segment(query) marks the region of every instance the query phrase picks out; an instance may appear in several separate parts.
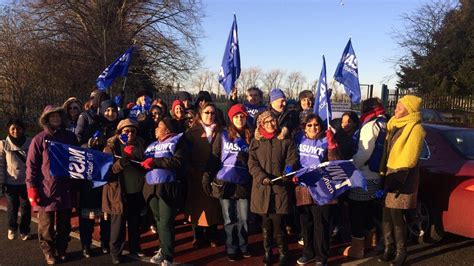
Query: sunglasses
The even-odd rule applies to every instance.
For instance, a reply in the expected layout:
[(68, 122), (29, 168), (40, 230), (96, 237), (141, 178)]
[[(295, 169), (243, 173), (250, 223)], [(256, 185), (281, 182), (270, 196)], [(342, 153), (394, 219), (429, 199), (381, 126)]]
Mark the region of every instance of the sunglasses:
[(209, 111), (205, 111), (207, 112), (203, 112), (204, 114), (209, 115), (215, 115), (215, 112)]
[(314, 127), (315, 128), (321, 126), (318, 124), (306, 124), (306, 127)]

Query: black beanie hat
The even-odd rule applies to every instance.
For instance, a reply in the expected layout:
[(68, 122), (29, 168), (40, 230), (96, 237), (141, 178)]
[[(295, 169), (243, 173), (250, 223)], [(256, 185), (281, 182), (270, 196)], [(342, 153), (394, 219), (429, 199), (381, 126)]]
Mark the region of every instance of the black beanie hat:
[(167, 129), (172, 133), (177, 133), (177, 128), (176, 121), (168, 117), (166, 117), (161, 120), (161, 122), (162, 122), (166, 125)]
[(192, 97), (191, 94), (185, 91), (179, 91), (177, 94), (177, 99), (181, 101), (183, 101), (187, 100), (192, 101)]
[(209, 92), (205, 91), (199, 91), (199, 92), (196, 99), (196, 103), (198, 103), (203, 100), (205, 100), (207, 102), (213, 102), (212, 99), (212, 98)]
[(110, 100), (106, 100), (101, 103), (101, 107), (100, 110), (102, 115), (104, 114), (107, 108), (112, 107), (116, 109), (117, 111), (117, 106), (115, 102), (113, 100), (109, 99)]

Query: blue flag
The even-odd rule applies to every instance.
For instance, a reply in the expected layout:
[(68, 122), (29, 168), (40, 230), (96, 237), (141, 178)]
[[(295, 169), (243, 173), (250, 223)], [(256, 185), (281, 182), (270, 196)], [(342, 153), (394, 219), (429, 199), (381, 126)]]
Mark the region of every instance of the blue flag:
[(359, 82), (358, 69), (358, 61), (357, 59), (351, 43), (351, 39), (350, 38), (345, 48), (340, 61), (337, 67), (334, 75), (334, 79), (343, 85), (347, 95), (348, 95), (353, 103), (359, 103), (361, 99), (361, 95)]
[(96, 85), (99, 90), (104, 90), (110, 87), (115, 78), (119, 76), (126, 77), (128, 73), (128, 69), (132, 58), (132, 54), (134, 50), (134, 46), (130, 46), (124, 54), (114, 60), (113, 63), (108, 66), (99, 76), (96, 81)]
[(69, 177), (75, 179), (82, 179), (92, 181), (95, 187), (103, 185), (107, 182), (107, 174), (109, 169), (113, 163), (113, 155), (90, 149), (68, 145), (52, 141), (48, 142), (48, 155), (50, 159), (50, 172), (53, 177)]
[(230, 33), (227, 42), (218, 78), (219, 82), (223, 87), (227, 95), (229, 94), (234, 87), (235, 81), (239, 78), (241, 70), (240, 63), (240, 56), (238, 40), (238, 35), (236, 17), (234, 14), (234, 19)]
[(316, 91), (316, 96), (315, 103), (313, 109), (314, 113), (319, 115), (325, 124), (329, 123), (332, 117), (332, 112), (330, 102), (330, 94), (327, 88), (326, 68), (325, 58), (323, 54), (323, 64), (318, 83)]
[(366, 179), (356, 168), (350, 160), (339, 160), (337, 161), (331, 161), (322, 163), (316, 167), (312, 167), (304, 168), (304, 170), (297, 173), (298, 181), (300, 185), (307, 186), (313, 199), (320, 205), (326, 204), (335, 199), (350, 188), (358, 187), (361, 188), (366, 189)]

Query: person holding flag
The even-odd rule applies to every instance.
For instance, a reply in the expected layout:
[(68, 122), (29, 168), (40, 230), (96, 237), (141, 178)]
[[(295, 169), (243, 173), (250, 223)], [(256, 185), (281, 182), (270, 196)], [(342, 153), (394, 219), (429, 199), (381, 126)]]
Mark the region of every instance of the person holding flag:
[(51, 105), (47, 105), (39, 119), (40, 126), (43, 127), (43, 131), (34, 136), (28, 149), (28, 153), (26, 161), (26, 181), (28, 197), (34, 212), (38, 212), (38, 234), (39, 242), (47, 264), (56, 264), (55, 254), (57, 254), (59, 259), (63, 262), (67, 259), (66, 253), (71, 229), (71, 222), (70, 224), (72, 206), (71, 199), (72, 182), (69, 176), (52, 176), (49, 168), (50, 162), (46, 141), (54, 141), (66, 144), (77, 145), (77, 140), (75, 135), (70, 131), (66, 130), (67, 116), (65, 110), (61, 107), (55, 107)]
[(293, 140), (279, 128), (276, 116), (274, 116), (272, 112), (267, 110), (259, 115), (257, 121), (257, 128), (255, 131), (255, 138), (250, 144), (248, 165), (249, 171), (253, 178), (251, 193), (251, 211), (262, 216), (262, 222), (263, 244), (265, 252), (263, 260), (265, 264), (272, 264), (272, 247), (273, 237), (277, 239), (277, 244), (280, 255), (279, 260), (280, 265), (288, 265), (288, 250), (287, 233), (285, 227), (285, 216), (289, 214), (291, 209), (294, 205), (292, 194), (293, 185), (288, 177), (284, 177), (272, 183), (272, 179), (291, 172), (295, 169), (298, 163), (298, 154)]
[(128, 118), (120, 121), (114, 136), (108, 139), (104, 152), (113, 155), (117, 158), (111, 168), (111, 173), (107, 184), (103, 186), (102, 201), (102, 210), (109, 217), (111, 222), (110, 243), (110, 251), (112, 258), (112, 262), (116, 264), (120, 263), (121, 257), (125, 242), (125, 229), (128, 228), (128, 245), (130, 254), (140, 257), (144, 256), (139, 243), (140, 237), (139, 226), (141, 217), (145, 207), (145, 201), (142, 192), (144, 183), (145, 170), (135, 162), (143, 159), (145, 147), (144, 140), (138, 136), (139, 127), (137, 122)]
[[(206, 173), (207, 178), (211, 179), (212, 196), (220, 200), (224, 222), (224, 227), (226, 235), (226, 247), (228, 260), (232, 262), (237, 260), (240, 252), (243, 257), (248, 258), (251, 254), (248, 249), (248, 226), (247, 222), (249, 211), (249, 201), (251, 185), (251, 177), (248, 170), (248, 148), (253, 135), (246, 121), (248, 115), (243, 104), (235, 104), (228, 111), (228, 115), (230, 122), (228, 127), (219, 133), (212, 145), (212, 169)], [(237, 240), (234, 236), (234, 231), (237, 231)]]
[[(304, 243), (303, 254), (297, 261), (300, 266), (314, 261), (326, 265), (329, 251), (330, 235), (330, 204), (320, 205), (313, 200), (307, 186), (298, 185), (295, 189), (296, 201), (300, 215), (300, 219), (302, 227), (302, 234)], [(301, 126), (301, 131), (295, 135), (295, 141), (299, 154), (300, 168), (314, 167), (328, 160), (327, 142), (325, 136), (325, 125), (322, 119), (317, 115), (311, 113), (304, 117)], [(301, 179), (305, 178), (304, 174)]]
[(160, 248), (150, 260), (152, 263), (164, 265), (172, 265), (175, 242), (175, 218), (178, 208), (182, 208), (184, 204), (184, 187), (187, 156), (187, 146), (182, 133), (178, 134), (178, 128), (175, 120), (168, 118), (164, 118), (159, 123), (155, 130), (156, 141), (149, 145), (145, 151), (145, 160), (139, 164), (148, 171), (146, 175), (146, 181), (143, 192), (145, 199), (149, 206), (156, 222), (160, 241)]
[(226, 45), (222, 62), (218, 78), (219, 83), (222, 85), (227, 95), (228, 95), (235, 86), (235, 81), (239, 78), (241, 70), (240, 61), (240, 54), (238, 40), (238, 36), (237, 23), (235, 13), (233, 22)]
[[(263, 93), (257, 86), (252, 86), (246, 90), (246, 99), (247, 101), (243, 103), (248, 115), (247, 119), (247, 123), (250, 127), (255, 128), (255, 124), (257, 115), (267, 109), (267, 106), (263, 102)], [(232, 106), (239, 103), (237, 99), (238, 95), (237, 88), (234, 88), (231, 93), (230, 100), (230, 106)]]
[(77, 121), (77, 125), (74, 132), (76, 135), (80, 146), (86, 144), (93, 135), (100, 127), (100, 123), (101, 105), (103, 101), (111, 99), (110, 97), (106, 92), (96, 89), (91, 92), (89, 101), (91, 105), (89, 109), (83, 111), (79, 116)]
[(360, 88), (358, 72), (358, 61), (352, 46), (351, 40), (350, 38), (344, 50), (340, 61), (337, 67), (334, 75), (334, 79), (343, 85), (347, 95), (348, 95), (353, 103), (359, 103), (361, 99), (361, 95)]

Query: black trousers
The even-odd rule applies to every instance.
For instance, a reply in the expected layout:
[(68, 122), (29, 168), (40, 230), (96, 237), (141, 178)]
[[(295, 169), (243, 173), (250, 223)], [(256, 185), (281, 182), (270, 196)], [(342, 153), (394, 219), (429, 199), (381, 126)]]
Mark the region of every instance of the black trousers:
[(138, 192), (139, 193), (127, 194), (125, 195), (124, 208), (126, 214), (111, 214), (110, 237), (110, 243), (111, 255), (116, 258), (120, 256), (123, 250), (125, 241), (125, 232), (126, 228), (125, 225), (127, 225), (128, 237), (128, 244), (130, 253), (135, 253), (141, 250), (139, 240), (140, 242), (140, 230), (139, 232), (142, 211), (145, 206), (145, 202), (142, 193)]
[(68, 246), (69, 239), (69, 235), (71, 231), (71, 209), (63, 209), (65, 210), (50, 211), (52, 212), (40, 211), (38, 213), (38, 217), (39, 221), (38, 226), (38, 235), (40, 246), (42, 250), (45, 255), (54, 255), (55, 251), (59, 254), (65, 254)]
[(302, 225), (302, 234), (304, 241), (303, 257), (311, 258), (315, 258), (319, 261), (327, 261), (330, 245), (330, 213), (331, 205), (326, 205), (320, 206), (315, 204), (313, 205), (307, 205), (299, 207), (301, 223)]
[[(95, 220), (82, 217), (80, 217), (79, 220), (80, 237), (83, 250), (91, 247), (92, 241), (92, 236), (94, 229), (95, 224)], [(99, 224), (100, 228), (100, 238), (102, 247), (107, 247), (109, 246), (111, 226), (109, 225), (111, 224), (109, 220), (104, 220), (102, 217)]]
[[(15, 231), (19, 228), (20, 230), (20, 234), (26, 234), (30, 233), (31, 213), (31, 207), (28, 199), (26, 185), (11, 185), (5, 184), (5, 192), (7, 200), (7, 216), (9, 229)], [(21, 214), (20, 223), (18, 226), (18, 212), (21, 206)]]
[(202, 241), (207, 240), (211, 241), (216, 241), (218, 237), (217, 236), (217, 225), (211, 225), (207, 227), (192, 225), (192, 227), (194, 234), (194, 239), (198, 241)]
[(373, 200), (365, 201), (361, 201), (349, 200), (349, 216), (351, 228), (351, 232), (352, 236), (357, 238), (361, 238), (365, 237), (366, 233), (371, 230), (375, 229), (375, 221), (380, 219), (381, 206)]
[(286, 230), (285, 225), (286, 227), (285, 219), (286, 219), (284, 214), (264, 214), (266, 215), (262, 215), (262, 229), (264, 229), (268, 231), (269, 232), (273, 232), (273, 236), (274, 238), (285, 237), (286, 235)]

